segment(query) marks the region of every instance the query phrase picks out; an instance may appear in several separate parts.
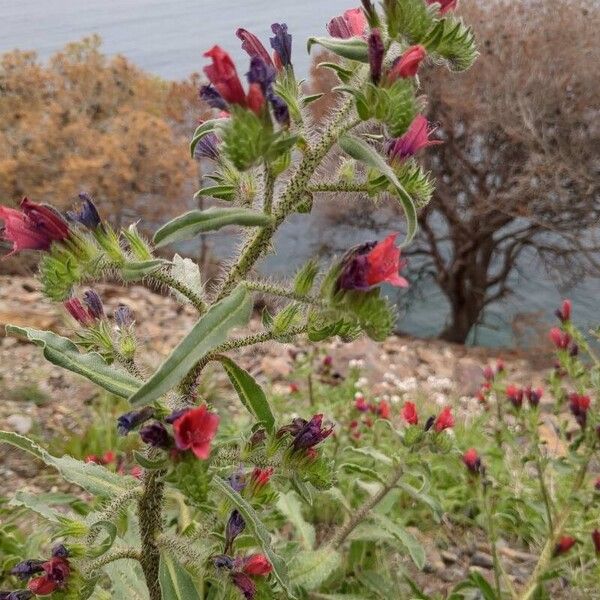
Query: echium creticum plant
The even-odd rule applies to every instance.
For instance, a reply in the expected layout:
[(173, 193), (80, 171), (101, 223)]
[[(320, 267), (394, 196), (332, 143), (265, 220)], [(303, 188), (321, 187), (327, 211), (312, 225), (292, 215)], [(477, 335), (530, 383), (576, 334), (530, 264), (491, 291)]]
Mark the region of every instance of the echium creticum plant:
[[(288, 286), (255, 279), (252, 267), (270, 250), (274, 234), (290, 214), (310, 212), (315, 194), (365, 192), (374, 198), (385, 196), (398, 200), (406, 217), (405, 245), (415, 235), (418, 207), (428, 202), (434, 184), (413, 157), (421, 149), (433, 143), (433, 129), (422, 114), (426, 100), (419, 90), (418, 71), (423, 62), (444, 64), (455, 71), (467, 68), (477, 56), (471, 31), (452, 13), (457, 1), (385, 0), (380, 8), (365, 0), (362, 8), (351, 9), (328, 23), (329, 37), (310, 38), (308, 48), (318, 44), (337, 55), (336, 62), (321, 64), (339, 76), (339, 101), (326, 123), (316, 130), (305, 107), (317, 97), (303, 95), (292, 66), (292, 39), (285, 24), (272, 24), (271, 54), (257, 37), (243, 28), (236, 31), (250, 59), (244, 86), (229, 55), (217, 46), (204, 53), (210, 63), (203, 68), (209, 82), (199, 93), (218, 115), (198, 126), (191, 143), (191, 154), (215, 161), (211, 184), (197, 193), (224, 201), (222, 205), (181, 215), (159, 229), (150, 244), (134, 226), (118, 231), (102, 220), (91, 199), (82, 193), (80, 208), (63, 216), (53, 208), (24, 199), (18, 209), (0, 208), (5, 238), (13, 242), (13, 251), (40, 250), (40, 280), (47, 298), (62, 303), (79, 325), (72, 339), (25, 327), (7, 326), (8, 334), (25, 337), (42, 348), (47, 360), (87, 378), (112, 394), (129, 400), (132, 409), (117, 421), (121, 435), (138, 435), (145, 449), (135, 454), (142, 473), (139, 479), (110, 472), (104, 466), (51, 455), (30, 440), (14, 433), (0, 432), (0, 440), (28, 452), (58, 470), (64, 478), (101, 500), (85, 517), (57, 512), (22, 492), (18, 500), (51, 521), (60, 543), (47, 558), (33, 557), (13, 569), (23, 580), (23, 589), (1, 592), (0, 598), (14, 600), (49, 595), (58, 598), (112, 597), (161, 599), (230, 598), (298, 598), (317, 586), (334, 570), (346, 536), (401, 477), (401, 468), (394, 469), (391, 481), (318, 550), (297, 553), (281, 535), (273, 536), (264, 523), (279, 492), (293, 487), (308, 503), (313, 493), (330, 486), (334, 473), (320, 446), (334, 428), (321, 413), (278, 423), (263, 389), (228, 355), (237, 348), (270, 340), (287, 341), (302, 335), (315, 342), (336, 336), (348, 341), (362, 333), (381, 341), (391, 332), (396, 316), (377, 286), (384, 282), (405, 287), (396, 235), (351, 249), (322, 275), (314, 260), (303, 267)], [(199, 320), (155, 371), (148, 375), (136, 338), (134, 314), (121, 305), (110, 320), (96, 291), (77, 289), (108, 278), (169, 289), (178, 301), (192, 304)], [(232, 224), (249, 229), (237, 258), (225, 269), (214, 294), (202, 288), (198, 266), (177, 256), (171, 261), (156, 257), (154, 249)], [(246, 430), (230, 426), (196, 392), (205, 365), (220, 362), (253, 422)], [(289, 302), (277, 314), (264, 316), (264, 331), (243, 338), (229, 333), (249, 321), (255, 292), (277, 296)], [(435, 425), (428, 434), (439, 436), (444, 427)]]

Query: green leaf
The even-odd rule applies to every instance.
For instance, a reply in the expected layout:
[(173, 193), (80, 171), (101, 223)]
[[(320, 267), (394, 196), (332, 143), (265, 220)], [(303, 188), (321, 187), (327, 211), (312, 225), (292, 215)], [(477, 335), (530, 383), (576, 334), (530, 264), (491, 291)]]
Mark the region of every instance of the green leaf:
[(426, 558), (424, 549), (421, 543), (403, 527), (397, 524), (379, 513), (373, 512), (370, 517), (377, 522), (396, 539), (401, 542), (408, 552), (411, 558), (419, 570), (423, 569), (425, 564)]
[(290, 577), (292, 582), (296, 585), (310, 591), (316, 589), (327, 580), (330, 575), (341, 565), (341, 555), (334, 549), (327, 546), (317, 550), (301, 551), (294, 556), (290, 565)]
[(311, 292), (315, 279), (319, 272), (319, 265), (317, 261), (312, 259), (303, 265), (303, 266), (297, 273), (294, 279), (294, 292), (299, 295), (307, 295)]
[(295, 493), (289, 492), (280, 494), (277, 503), (277, 508), (287, 519), (293, 525), (301, 539), (302, 545), (305, 549), (310, 550), (314, 547), (316, 538), (314, 526), (306, 521), (302, 514), (302, 507)]
[(203, 122), (195, 131), (192, 138), (190, 145), (190, 154), (193, 159), (194, 156), (195, 148), (199, 141), (206, 135), (215, 131), (220, 123), (221, 123), (226, 119), (212, 119)]
[(30, 341), (43, 348), (43, 355), (49, 362), (83, 376), (111, 393), (121, 397), (127, 398), (141, 386), (142, 382), (125, 372), (110, 366), (98, 353), (80, 353), (76, 345), (68, 339), (49, 331), (38, 330), (30, 328), (24, 328), (12, 325), (6, 325), (6, 334), (21, 337), (25, 337)]
[(271, 535), (265, 526), (261, 521), (252, 506), (234, 490), (231, 488), (230, 484), (219, 477), (215, 477), (212, 482), (214, 487), (234, 505), (239, 511), (243, 517), (250, 531), (256, 539), (273, 567), (273, 574), (288, 596), (292, 598), (296, 597), (292, 592), (288, 578), (286, 565), (284, 561), (273, 549), (271, 545)]
[(322, 62), (317, 65), (317, 68), (326, 68), (334, 71), (343, 83), (348, 83), (353, 75), (352, 71), (336, 63), (328, 62)]
[(193, 238), (200, 233), (217, 230), (228, 225), (251, 226), (265, 226), (272, 222), (272, 217), (248, 208), (230, 207), (212, 207), (203, 211), (199, 210), (193, 210), (179, 216), (162, 226), (154, 235), (153, 242), (158, 247), (171, 243)]
[(393, 170), (377, 152), (370, 146), (362, 140), (356, 137), (348, 135), (344, 135), (338, 141), (339, 145), (349, 156), (378, 170), (387, 178), (394, 187), (397, 193), (405, 213), (407, 221), (407, 232), (404, 245), (408, 244), (415, 235), (417, 228), (417, 218), (415, 206), (411, 198), (399, 181)]
[(127, 262), (120, 268), (121, 276), (125, 282), (131, 282), (140, 280), (149, 275), (156, 272), (167, 264), (165, 260), (161, 259), (152, 259), (150, 260), (135, 262)]
[(149, 459), (141, 452), (134, 450), (133, 452), (133, 456), (137, 463), (145, 469), (150, 470), (156, 470), (164, 468), (168, 464), (168, 460), (166, 455), (159, 456), (159, 457), (153, 460)]
[(0, 431), (0, 443), (6, 443), (25, 451), (43, 461), (47, 465), (56, 468), (65, 480), (79, 486), (93, 494), (108, 497), (113, 497), (135, 487), (138, 483), (133, 477), (115, 474), (102, 466), (94, 463), (87, 463), (75, 459), (69, 456), (55, 457), (28, 438), (12, 432)]
[(233, 199), (235, 195), (236, 191), (236, 187), (232, 184), (222, 184), (220, 185), (216, 185), (204, 187), (199, 190), (194, 194), (194, 198), (196, 199), (202, 196), (206, 196), (228, 201)]
[(117, 528), (115, 524), (107, 520), (93, 522), (93, 527), (103, 529), (107, 532), (107, 536), (102, 540), (100, 544), (91, 549), (88, 550), (88, 556), (93, 558), (101, 556), (111, 548), (117, 536)]
[(465, 25), (461, 19), (453, 17), (447, 17), (438, 22), (428, 35), (424, 43), (430, 53), (444, 60), (450, 69), (457, 71), (463, 71), (468, 69), (478, 57), (478, 53), (472, 28)]
[(48, 521), (54, 523), (59, 523), (59, 516), (64, 516), (64, 513), (59, 512), (41, 499), (39, 494), (33, 495), (23, 491), (17, 491), (14, 496), (9, 502), (9, 506), (18, 507), (25, 507), (41, 516)]
[(176, 347), (149, 380), (129, 398), (130, 402), (137, 405), (149, 404), (181, 382), (198, 361), (214, 348), (225, 340), (230, 329), (247, 323), (251, 315), (252, 305), (250, 295), (244, 286), (237, 286), (231, 294), (212, 306), (197, 322), (192, 329)]
[(377, 472), (372, 469), (357, 464), (351, 463), (344, 463), (338, 468), (360, 475), (364, 477), (378, 481), (385, 484), (385, 478)]
[(324, 96), (324, 94), (322, 93), (317, 93), (315, 94), (309, 95), (302, 97), (301, 102), (303, 106), (306, 106), (313, 102), (318, 100)]
[(251, 414), (259, 421), (263, 422), (268, 433), (273, 433), (274, 429), (275, 421), (271, 408), (264, 392), (260, 386), (252, 376), (246, 371), (229, 358), (225, 356), (219, 356), (219, 360), (223, 366), (242, 403)]
[(170, 554), (162, 552), (160, 557), (159, 574), (159, 580), (162, 596), (162, 600), (200, 600), (200, 596), (191, 576)]
[(355, 447), (349, 446), (344, 449), (344, 452), (349, 452), (361, 455), (372, 459), (386, 465), (392, 465), (393, 461), (390, 457), (374, 448), (370, 447)]
[(432, 511), (435, 519), (439, 522), (444, 513), (443, 509), (438, 501), (427, 494), (418, 490), (406, 482), (400, 481), (396, 485), (403, 490), (416, 501), (426, 504)]
[(137, 600), (149, 600), (149, 596), (140, 566), (137, 561), (130, 559), (123, 559), (109, 564), (104, 569), (110, 578), (112, 586), (112, 598), (116, 599)]
[(331, 51), (335, 54), (344, 58), (361, 62), (368, 63), (368, 47), (365, 41), (356, 37), (345, 39), (321, 37), (310, 37), (307, 41), (307, 49), (309, 54), (313, 45), (317, 44)]

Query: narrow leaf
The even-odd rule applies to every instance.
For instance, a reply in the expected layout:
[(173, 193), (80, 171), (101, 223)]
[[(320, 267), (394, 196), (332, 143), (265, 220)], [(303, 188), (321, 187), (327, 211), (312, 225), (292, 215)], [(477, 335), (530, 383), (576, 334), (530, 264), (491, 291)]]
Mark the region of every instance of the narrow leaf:
[(252, 307), (250, 295), (245, 287), (239, 285), (231, 294), (211, 307), (197, 322), (192, 329), (176, 347), (149, 380), (130, 397), (130, 403), (139, 405), (149, 404), (180, 383), (197, 362), (215, 347), (225, 340), (230, 329), (234, 327), (244, 325), (250, 318)]
[(316, 589), (327, 580), (330, 575), (341, 565), (341, 556), (337, 551), (327, 546), (317, 550), (302, 551), (296, 554), (290, 565), (290, 577), (293, 583), (309, 591)]
[(277, 503), (277, 508), (293, 525), (301, 539), (303, 547), (307, 550), (311, 550), (314, 546), (316, 537), (314, 526), (306, 521), (302, 514), (302, 507), (296, 495), (292, 492), (280, 493)]
[(131, 282), (140, 280), (149, 275), (157, 271), (167, 264), (163, 259), (152, 259), (138, 262), (127, 262), (120, 269), (122, 278), (126, 282)]
[(56, 468), (65, 480), (79, 486), (93, 494), (108, 497), (118, 495), (136, 486), (138, 482), (134, 478), (113, 473), (102, 466), (92, 463), (86, 463), (75, 459), (69, 456), (55, 457), (28, 438), (12, 432), (0, 431), (0, 443), (6, 443), (11, 445), (31, 454), (42, 461), (47, 465)]
[(321, 37), (310, 37), (307, 42), (307, 49), (310, 54), (313, 44), (318, 44), (339, 56), (364, 63), (368, 63), (368, 50), (367, 43), (363, 40), (359, 38), (353, 38), (345, 39)]
[(178, 563), (174, 557), (166, 553), (161, 553), (159, 569), (159, 580), (162, 596), (162, 600), (200, 600), (200, 596), (192, 578), (190, 574)]
[(378, 513), (372, 513), (371, 518), (375, 519), (381, 526), (398, 540), (405, 547), (416, 566), (420, 571), (424, 567), (426, 558), (424, 549), (421, 543), (403, 527), (384, 516)]
[(408, 244), (415, 235), (417, 228), (417, 218), (416, 209), (412, 199), (401, 184), (393, 170), (377, 152), (370, 146), (362, 140), (354, 136), (346, 135), (337, 140), (340, 146), (349, 156), (378, 170), (386, 177), (395, 188), (403, 208), (407, 221), (407, 232), (404, 245)]
[(273, 567), (273, 572), (276, 579), (290, 598), (296, 598), (292, 592), (288, 578), (287, 569), (284, 561), (273, 549), (271, 545), (271, 535), (256, 513), (253, 507), (232, 488), (229, 483), (218, 477), (212, 479), (212, 485), (234, 505), (243, 516), (247, 526), (258, 542)]
[(268, 433), (273, 433), (275, 421), (271, 408), (264, 392), (260, 386), (250, 374), (225, 355), (218, 358), (225, 370), (242, 403), (251, 414), (259, 421), (263, 422)]
[(190, 145), (190, 153), (191, 157), (194, 157), (195, 148), (199, 141), (205, 136), (215, 131), (220, 123), (226, 120), (224, 119), (212, 119), (203, 122), (202, 124), (198, 126), (193, 135)]
[(217, 230), (228, 225), (251, 226), (265, 226), (271, 222), (272, 217), (263, 213), (251, 209), (234, 207), (212, 207), (203, 211), (199, 210), (192, 210), (168, 222), (155, 233), (153, 240), (157, 247), (163, 246), (170, 243), (190, 239), (200, 233)]
[(83, 376), (110, 392), (121, 397), (127, 398), (141, 386), (142, 382), (125, 372), (111, 366), (97, 353), (81, 353), (75, 344), (68, 339), (49, 331), (38, 330), (30, 328), (24, 328), (12, 325), (6, 325), (6, 334), (25, 338), (43, 348), (43, 355), (49, 362)]

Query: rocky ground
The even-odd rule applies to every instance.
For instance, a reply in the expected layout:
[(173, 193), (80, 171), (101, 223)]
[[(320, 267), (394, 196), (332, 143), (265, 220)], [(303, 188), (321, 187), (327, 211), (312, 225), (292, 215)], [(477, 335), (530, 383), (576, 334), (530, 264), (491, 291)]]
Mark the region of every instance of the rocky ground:
[[(466, 411), (482, 381), (482, 366), (502, 357), (513, 381), (524, 384), (541, 385), (546, 371), (529, 357), (516, 351), (496, 351), (393, 336), (381, 345), (364, 338), (347, 345), (335, 341), (326, 345), (327, 353), (332, 355), (336, 366), (342, 373), (354, 360), (364, 364), (364, 378), (358, 382), (373, 394), (388, 398), (393, 403), (417, 393), (425, 393), (441, 405), (450, 401)], [(89, 415), (88, 403), (97, 393), (92, 384), (45, 362), (39, 348), (14, 338), (0, 336), (0, 428), (26, 434), (32, 432), (46, 436), (59, 435), (66, 430), (76, 431)], [(98, 287), (109, 314), (120, 303), (127, 303), (134, 311), (140, 340), (148, 350), (153, 362), (148, 369), (156, 365), (194, 323), (194, 313), (190, 308), (181, 306), (171, 298), (154, 293), (140, 286), (133, 286), (126, 289), (111, 284)], [(34, 279), (18, 276), (4, 277), (0, 278), (0, 329), (7, 323), (50, 329), (66, 335), (72, 325), (60, 306), (53, 305), (43, 298)], [(455, 546), (441, 552), (431, 540), (424, 540), (428, 553), (427, 571), (441, 582), (457, 581), (472, 569), (490, 573), (491, 566), (490, 550), (476, 538), (466, 540), (463, 535)], [(281, 345), (267, 343), (260, 347), (241, 351), (239, 361), (256, 376), (282, 386), (289, 386), (294, 353), (308, 350), (303, 342), (283, 349)], [(38, 467), (14, 453), (0, 454), (0, 476), (7, 485), (5, 489), (36, 488), (35, 477)], [(505, 547), (501, 550), (511, 565), (510, 571), (518, 581), (531, 570), (532, 556)], [(431, 582), (431, 575), (419, 574), (420, 583)], [(249, 326), (254, 331), (261, 327), (257, 317)]]

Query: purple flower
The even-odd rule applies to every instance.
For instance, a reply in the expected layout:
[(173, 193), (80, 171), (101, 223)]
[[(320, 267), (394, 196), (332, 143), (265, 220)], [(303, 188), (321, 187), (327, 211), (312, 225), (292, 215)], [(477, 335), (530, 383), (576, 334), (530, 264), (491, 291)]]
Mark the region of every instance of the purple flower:
[(119, 328), (123, 328), (132, 325), (134, 320), (132, 311), (128, 306), (124, 304), (120, 304), (114, 312), (114, 318), (115, 322)]
[(382, 68), (385, 51), (384, 43), (379, 29), (375, 28), (371, 32), (368, 38), (368, 54), (370, 67), (371, 79), (374, 84), (377, 85), (381, 78)]
[(232, 489), (239, 493), (245, 488), (246, 484), (246, 480), (245, 475), (241, 468), (228, 477), (228, 481)]
[(104, 311), (103, 304), (100, 297), (96, 291), (92, 289), (90, 289), (83, 293), (83, 300), (88, 309), (89, 314), (95, 319), (99, 320), (104, 318), (105, 314)]
[(160, 448), (165, 450), (170, 449), (173, 445), (173, 440), (164, 425), (159, 422), (154, 422), (143, 427), (140, 431), (140, 436), (143, 442), (157, 448)]
[(102, 222), (96, 207), (88, 194), (82, 192), (78, 195), (82, 203), (78, 210), (74, 211), (69, 211), (66, 213), (69, 220), (80, 223), (92, 231), (102, 224)]
[(59, 544), (52, 548), (52, 557), (59, 558), (68, 558), (69, 556), (69, 551), (67, 547), (63, 544)]
[(275, 23), (271, 25), (271, 31), (275, 34), (273, 38), (270, 38), (270, 42), (271, 46), (274, 51), (275, 63), (278, 68), (291, 66), (292, 37), (288, 32), (287, 24), (283, 23)]
[(246, 524), (242, 516), (236, 508), (232, 512), (227, 523), (225, 533), (225, 552), (227, 553), (231, 548), (235, 539), (244, 531)]
[(294, 437), (292, 444), (293, 450), (301, 450), (311, 448), (318, 444), (325, 439), (332, 433), (334, 427), (331, 423), (328, 427), (322, 427), (323, 418), (323, 414), (315, 414)]
[(43, 571), (43, 565), (45, 561), (32, 559), (28, 559), (19, 563), (11, 569), (11, 574), (14, 575), (23, 580), (29, 579), (33, 574), (39, 573)]
[(191, 408), (185, 408), (177, 410), (176, 410), (169, 415), (164, 419), (166, 423), (172, 424), (181, 417), (185, 414), (191, 410)]
[(221, 110), (228, 110), (228, 104), (214, 86), (210, 85), (204, 85), (200, 87), (199, 94), (200, 98), (205, 102), (211, 107)]
[(239, 572), (231, 572), (231, 578), (234, 585), (241, 591), (243, 595), (246, 600), (254, 600), (256, 593), (256, 585), (249, 576), (243, 573)]
[(242, 28), (237, 28), (236, 35), (242, 42), (242, 48), (251, 58), (258, 57), (262, 59), (265, 64), (273, 66), (273, 64), (268, 52), (260, 40), (253, 34), (247, 30)]
[(126, 435), (131, 431), (149, 419), (154, 415), (154, 409), (148, 405), (139, 410), (128, 412), (118, 417), (117, 422), (117, 430), (120, 435)]
[(30, 600), (34, 594), (28, 590), (21, 590), (19, 591), (14, 591), (10, 592), (6, 591), (0, 591), (0, 600)]
[(201, 138), (197, 144), (194, 151), (194, 158), (198, 159), (203, 158), (208, 158), (216, 161), (219, 157), (219, 151), (218, 147), (219, 139), (214, 133), (209, 133)]
[(223, 555), (218, 555), (213, 557), (213, 563), (216, 568), (220, 569), (225, 568), (230, 570), (234, 567), (234, 562), (232, 558), (226, 555), (222, 554)]
[(289, 125), (290, 121), (289, 109), (287, 105), (283, 99), (271, 90), (270, 91), (267, 96), (269, 102), (273, 110), (273, 113), (278, 123), (282, 125)]
[(261, 89), (265, 95), (267, 94), (276, 78), (276, 72), (272, 64), (268, 64), (258, 56), (253, 56), (250, 61), (250, 69), (247, 74), (247, 79), (250, 84), (256, 83), (260, 85)]

